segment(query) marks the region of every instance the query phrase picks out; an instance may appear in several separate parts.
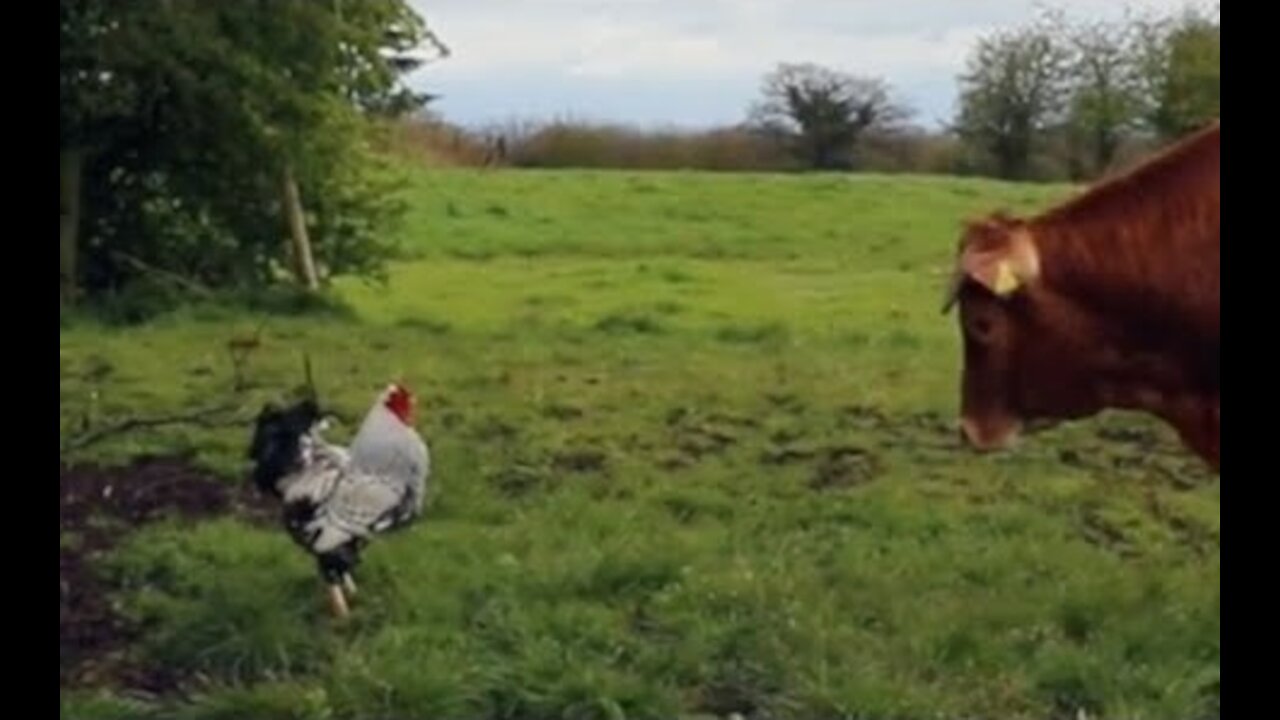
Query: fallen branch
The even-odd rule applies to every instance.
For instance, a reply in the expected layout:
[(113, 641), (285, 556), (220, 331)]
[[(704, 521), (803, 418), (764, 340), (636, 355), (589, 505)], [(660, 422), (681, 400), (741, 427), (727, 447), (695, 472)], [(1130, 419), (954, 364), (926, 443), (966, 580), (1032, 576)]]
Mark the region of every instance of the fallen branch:
[(213, 291), (194, 281), (171, 271), (156, 267), (147, 263), (136, 257), (121, 251), (112, 251), (112, 255), (117, 259), (129, 265), (139, 271), (173, 283), (195, 294), (208, 298), (213, 296)]
[[(69, 439), (62, 447), (63, 453), (79, 450), (113, 436), (118, 435), (134, 430), (178, 424), (196, 424), (208, 427), (215, 425), (209, 418), (240, 409), (238, 404), (225, 404), (184, 413), (146, 418), (142, 417), (129, 417), (112, 424)], [(229, 425), (241, 422), (237, 419), (236, 423), (226, 422), (216, 425)]]

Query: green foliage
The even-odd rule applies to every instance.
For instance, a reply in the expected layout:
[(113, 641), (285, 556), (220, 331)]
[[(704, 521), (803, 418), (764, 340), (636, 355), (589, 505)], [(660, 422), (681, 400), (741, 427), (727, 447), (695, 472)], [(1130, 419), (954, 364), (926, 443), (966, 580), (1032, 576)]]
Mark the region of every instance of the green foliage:
[(402, 112), (414, 96), (399, 85), (399, 74), (420, 62), (397, 54), (430, 38), (421, 20), (403, 0), (344, 3), (227, 1), (209, 4), (184, 0), (144, 5), (61, 0), (60, 135), (61, 146), (85, 151), (80, 242), (82, 283), (91, 294), (115, 290), (144, 276), (175, 275), (212, 288), (264, 285), (281, 278), (288, 259), (282, 196), (285, 168), (290, 168), (300, 187), (315, 254), (325, 276), (375, 274), (385, 266), (401, 208), (392, 191), (397, 182), (370, 149), (374, 130), (364, 114)]
[(975, 148), (990, 157), (999, 176), (1010, 179), (1028, 179), (1032, 177), (1032, 156), (1047, 129), (1061, 121), (1067, 92), (1068, 50), (1050, 28), (1041, 23), (1000, 31), (981, 39), (969, 58), (966, 72), (960, 79), (960, 110), (956, 125), (959, 133)]
[(960, 79), (960, 107), (954, 128), (978, 158), (980, 168), (1008, 179), (1042, 178), (1062, 171), (1044, 167), (1043, 158), (1056, 157), (1073, 179), (1092, 178), (1113, 168), (1124, 156), (1126, 144), (1172, 141), (1200, 127), (1220, 114), (1220, 21), (1216, 15), (1189, 10), (1178, 16), (1127, 16), (1119, 21), (1077, 20), (1060, 11), (1046, 11), (1026, 26), (997, 31), (979, 40), (969, 59), (968, 69)]
[(157, 717), (156, 709), (143, 702), (115, 697), (108, 692), (64, 692), (60, 699), (60, 709), (59, 716), (61, 720), (148, 720)]
[(1099, 21), (1067, 23), (1063, 21), (1058, 25), (1070, 48), (1068, 116), (1066, 122), (1071, 148), (1071, 173), (1074, 178), (1095, 177), (1110, 169), (1126, 139), (1139, 130), (1143, 105), (1139, 35), (1132, 23)]
[(1175, 17), (1161, 20), (1149, 20), (1142, 25), (1144, 78), (1147, 95), (1147, 119), (1150, 126), (1164, 138), (1176, 138), (1199, 127), (1220, 115), (1221, 83), (1221, 29), (1219, 16), (1189, 10)]
[(851, 75), (810, 63), (782, 63), (762, 79), (762, 98), (751, 110), (751, 123), (767, 134), (778, 138), (805, 167), (818, 170), (846, 169), (854, 166), (859, 141), (866, 132), (892, 128), (910, 116), (911, 112), (902, 102), (893, 97), (892, 89), (882, 79)]

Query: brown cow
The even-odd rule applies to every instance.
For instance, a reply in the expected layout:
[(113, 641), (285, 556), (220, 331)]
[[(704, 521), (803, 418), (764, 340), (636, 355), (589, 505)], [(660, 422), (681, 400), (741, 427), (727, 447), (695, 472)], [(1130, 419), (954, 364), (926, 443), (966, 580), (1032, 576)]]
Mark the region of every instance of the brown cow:
[(962, 428), (964, 439), (980, 451), (1005, 447), (1025, 425), (1083, 418), (1111, 408), (1149, 412), (1175, 427), (1184, 443), (1218, 472), (1220, 464), (1220, 129), (1218, 120), (1118, 177), (1102, 182), (1075, 198), (1028, 220), (998, 214), (970, 224), (960, 242), (957, 267), (943, 312), (958, 302), (963, 341)]

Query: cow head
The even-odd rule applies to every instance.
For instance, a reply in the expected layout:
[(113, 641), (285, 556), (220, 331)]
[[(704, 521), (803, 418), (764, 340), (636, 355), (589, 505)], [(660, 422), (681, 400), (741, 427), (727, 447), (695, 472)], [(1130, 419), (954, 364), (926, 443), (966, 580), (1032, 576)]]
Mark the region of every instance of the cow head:
[(964, 441), (979, 450), (993, 450), (1008, 446), (1028, 423), (1039, 424), (1082, 416), (1097, 410), (1096, 393), (1079, 361), (1089, 340), (1077, 313), (1045, 286), (1041, 255), (1030, 227), (1024, 222), (1000, 214), (969, 224), (960, 242), (959, 255), (943, 309), (944, 314), (957, 304), (963, 345), (961, 424)]

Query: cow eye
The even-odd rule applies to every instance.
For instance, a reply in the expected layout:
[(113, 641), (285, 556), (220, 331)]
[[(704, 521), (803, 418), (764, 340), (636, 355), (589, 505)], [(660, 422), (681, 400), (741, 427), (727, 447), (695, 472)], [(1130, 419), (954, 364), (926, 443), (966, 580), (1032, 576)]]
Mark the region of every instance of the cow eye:
[(984, 317), (976, 317), (969, 323), (970, 331), (979, 339), (986, 339), (990, 337), (993, 328), (993, 324), (990, 318)]

